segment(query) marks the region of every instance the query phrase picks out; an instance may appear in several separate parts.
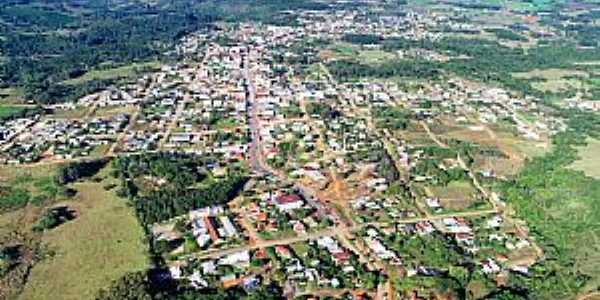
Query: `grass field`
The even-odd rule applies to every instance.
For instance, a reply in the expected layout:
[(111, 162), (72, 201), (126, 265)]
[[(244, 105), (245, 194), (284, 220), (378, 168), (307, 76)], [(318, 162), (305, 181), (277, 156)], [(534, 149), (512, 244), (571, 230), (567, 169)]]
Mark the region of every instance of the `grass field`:
[(0, 105), (0, 119), (2, 119), (10, 117), (14, 114), (19, 113), (24, 110), (24, 108), (7, 105)]
[(579, 70), (569, 69), (545, 69), (541, 70), (537, 69), (529, 72), (511, 74), (514, 78), (523, 79), (541, 78), (545, 81), (535, 82), (532, 85), (537, 89), (541, 91), (551, 91), (556, 92), (569, 89), (582, 89), (587, 87), (584, 82), (575, 78), (569, 78), (569, 76), (575, 76), (585, 78), (589, 77), (588, 73)]
[(394, 54), (380, 50), (363, 50), (359, 51), (359, 60), (368, 64), (376, 64), (383, 63), (396, 57)]
[(587, 146), (580, 148), (578, 154), (581, 158), (571, 165), (571, 169), (582, 171), (587, 175), (595, 178), (600, 179), (600, 140), (589, 140)]
[(35, 178), (53, 175), (59, 165), (40, 165), (33, 167), (24, 167), (5, 165), (0, 165), (0, 182), (14, 180), (20, 177), (26, 176), (35, 177)]
[(477, 191), (472, 185), (469, 181), (454, 181), (445, 186), (436, 186), (430, 188), (434, 196), (438, 198), (441, 204), (444, 208), (454, 210), (467, 208), (477, 200), (474, 196), (477, 192)]
[(0, 100), (1, 100), (3, 104), (20, 104), (24, 103), (22, 90), (14, 88), (2, 88), (4, 89), (0, 89)]
[(98, 183), (92, 182), (78, 183), (73, 186), (79, 192), (75, 200), (62, 203), (77, 212), (77, 218), (45, 233), (42, 240), (50, 250), (55, 251), (55, 256), (42, 261), (34, 266), (20, 299), (93, 299), (99, 290), (127, 272), (145, 269), (148, 265), (146, 254), (146, 247), (143, 241), (143, 232), (132, 211), (123, 200), (116, 197), (113, 192), (105, 191), (102, 186), (108, 182), (104, 181)]
[(80, 119), (85, 117), (89, 110), (89, 108), (85, 107), (80, 107), (75, 109), (69, 110), (55, 110), (52, 115), (52, 118), (59, 119)]
[(134, 106), (111, 106), (107, 107), (98, 107), (94, 112), (92, 116), (92, 117), (97, 118), (107, 118), (112, 117), (119, 114), (127, 114), (131, 115), (134, 114), (137, 108)]
[(101, 80), (121, 78), (131, 77), (141, 72), (149, 71), (160, 68), (160, 63), (156, 61), (144, 63), (135, 63), (130, 65), (114, 68), (103, 70), (93, 70), (86, 73), (82, 76), (64, 81), (63, 83), (68, 84), (75, 85), (84, 83), (88, 81), (95, 80)]
[(27, 168), (20, 168), (12, 166), (0, 166), (0, 211), (5, 211), (17, 209), (31, 203), (38, 205), (47, 202), (54, 201), (62, 197), (62, 188), (54, 182), (55, 166), (46, 166)]

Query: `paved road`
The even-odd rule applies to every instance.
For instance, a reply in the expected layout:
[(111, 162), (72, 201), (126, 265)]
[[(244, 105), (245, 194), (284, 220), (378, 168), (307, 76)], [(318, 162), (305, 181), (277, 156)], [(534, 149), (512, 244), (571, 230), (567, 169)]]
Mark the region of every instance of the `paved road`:
[[(267, 164), (261, 150), (260, 131), (260, 122), (259, 115), (260, 107), (256, 100), (256, 88), (252, 74), (249, 68), (250, 56), (250, 51), (247, 56), (243, 58), (243, 62), (242, 75), (246, 84), (245, 88), (247, 99), (247, 103), (249, 107), (248, 116), (248, 122), (251, 132), (251, 139), (249, 157), (249, 164), (255, 173), (265, 175), (271, 175), (277, 177), (282, 181), (288, 181), (287, 176), (279, 171), (272, 168)], [(322, 219), (328, 214), (332, 215), (336, 224), (340, 222), (340, 218), (329, 208), (319, 201), (317, 194), (313, 189), (295, 181), (294, 187), (302, 196), (308, 204), (316, 209)]]

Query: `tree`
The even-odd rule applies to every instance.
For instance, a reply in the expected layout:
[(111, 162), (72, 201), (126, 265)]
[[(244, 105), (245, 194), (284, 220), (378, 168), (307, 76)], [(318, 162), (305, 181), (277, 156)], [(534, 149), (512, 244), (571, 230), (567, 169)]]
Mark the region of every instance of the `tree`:
[(148, 278), (145, 272), (141, 271), (139, 272), (129, 273), (112, 283), (110, 287), (101, 291), (96, 299), (99, 300), (152, 300), (153, 298), (150, 292), (151, 288)]

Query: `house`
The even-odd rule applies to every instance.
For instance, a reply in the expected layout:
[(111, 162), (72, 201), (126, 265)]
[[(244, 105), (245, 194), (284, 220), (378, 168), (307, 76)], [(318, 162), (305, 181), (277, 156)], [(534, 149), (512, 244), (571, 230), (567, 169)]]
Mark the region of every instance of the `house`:
[(279, 245), (275, 247), (275, 251), (279, 256), (287, 259), (291, 259), (292, 257), (291, 253), (288, 248), (284, 246)]
[(241, 251), (226, 256), (220, 259), (218, 263), (220, 265), (230, 265), (234, 266), (239, 265), (248, 264), (250, 260), (250, 256), (248, 251)]
[(277, 196), (275, 200), (275, 204), (278, 208), (279, 209), (283, 211), (287, 211), (301, 208), (304, 204), (303, 200), (302, 199), (299, 195), (295, 194), (284, 194), (284, 195)]
[(481, 265), (484, 273), (487, 274), (496, 273), (500, 271), (501, 270), (500, 268), (493, 259), (486, 259), (481, 262)]
[(237, 230), (231, 221), (229, 217), (225, 216), (221, 216), (219, 219), (223, 226), (225, 232), (228, 237), (233, 237), (238, 235), (238, 231)]

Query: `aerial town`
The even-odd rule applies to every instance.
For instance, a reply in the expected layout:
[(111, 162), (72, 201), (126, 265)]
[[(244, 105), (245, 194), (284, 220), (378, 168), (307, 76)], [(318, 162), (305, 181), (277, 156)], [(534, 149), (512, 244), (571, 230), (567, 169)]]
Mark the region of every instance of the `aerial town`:
[[(77, 101), (44, 105), (41, 112), (0, 122), (0, 163), (5, 169), (34, 170), (102, 161), (106, 167), (90, 180), (104, 184), (102, 193), (114, 193), (127, 200), (145, 234), (143, 240), (160, 275), (191, 290), (238, 290), (248, 292), (276, 285), (280, 297), (290, 299), (545, 299), (525, 295), (525, 285), (539, 279), (555, 249), (511, 199), (506, 185), (533, 161), (559, 148), (554, 137), (570, 133), (573, 124), (568, 115), (551, 108), (541, 92), (526, 93), (495, 82), (429, 69), (429, 65), (449, 65), (470, 59), (478, 50), (450, 50), (461, 46), (430, 47), (454, 37), (489, 40), (503, 28), (502, 16), (523, 21), (506, 26), (523, 37), (499, 41), (508, 50), (560, 39), (561, 32), (530, 14), (481, 10), (445, 4), (439, 8), (408, 7), (402, 14), (387, 15), (369, 6), (340, 6), (326, 10), (281, 11), (282, 18), (293, 16), (295, 21), (277, 25), (258, 22), (220, 23), (214, 29), (192, 32), (180, 38), (174, 50), (179, 59), (138, 74), (135, 78), (80, 97)], [(595, 114), (600, 110), (600, 100), (583, 88), (564, 97), (559, 109)], [(514, 78), (532, 81), (535, 89), (555, 79), (539, 70), (513, 73)], [(591, 82), (598, 79), (600, 69), (582, 68), (575, 77)], [(67, 170), (64, 181), (76, 191), (92, 183), (72, 182)], [(389, 61), (419, 61), (423, 66), (415, 68)], [(558, 75), (564, 90), (572, 77)], [(416, 80), (405, 79), (410, 72), (424, 74)], [(551, 207), (553, 218), (559, 218), (561, 208)], [(575, 213), (577, 203), (563, 207)], [(497, 21), (481, 22), (482, 14)], [(39, 299), (31, 294), (17, 299)]]

